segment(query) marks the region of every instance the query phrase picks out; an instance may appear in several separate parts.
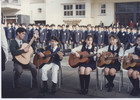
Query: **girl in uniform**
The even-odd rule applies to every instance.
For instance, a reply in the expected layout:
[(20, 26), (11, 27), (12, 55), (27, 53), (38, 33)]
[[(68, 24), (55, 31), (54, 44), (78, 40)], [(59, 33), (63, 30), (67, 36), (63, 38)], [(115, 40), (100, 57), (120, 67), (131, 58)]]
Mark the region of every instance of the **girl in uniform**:
[[(112, 91), (112, 90), (114, 86), (113, 81), (115, 77), (116, 72), (120, 70), (121, 63), (120, 63), (118, 59), (116, 59), (115, 62), (107, 65), (104, 65), (105, 69), (104, 67), (104, 72), (105, 78), (106, 78), (108, 82), (105, 86), (105, 87), (109, 89), (107, 89), (108, 92)], [(110, 44), (107, 46), (105, 46), (105, 47), (98, 50), (98, 57), (100, 57), (103, 51), (104, 52), (110, 52), (114, 55), (120, 57), (118, 56), (123, 56), (123, 49), (121, 45), (120, 41), (116, 35), (111, 34), (109, 37)]]
[[(80, 83), (81, 87), (80, 94), (86, 94), (88, 93), (88, 89), (90, 80), (90, 72), (96, 68), (96, 62), (94, 61), (94, 57), (90, 57), (89, 59), (91, 60), (87, 63), (80, 63), (79, 66), (80, 75), (79, 73)], [(76, 56), (80, 58), (79, 52), (78, 54), (77, 51), (82, 51), (80, 52), (86, 51), (90, 54), (92, 54), (94, 51), (93, 39), (92, 35), (88, 35), (83, 43), (83, 45), (81, 45), (71, 50), (73, 51), (71, 53), (76, 55)]]
[[(139, 87), (139, 80), (138, 75), (140, 75), (140, 65), (133, 67), (129, 67), (128, 70), (128, 76), (133, 86), (133, 88), (130, 94), (134, 96), (137, 96), (139, 93), (140, 92)], [(128, 56), (129, 53), (132, 53), (140, 57), (140, 36), (139, 34), (136, 38), (136, 46), (133, 47), (125, 51), (125, 56)], [(126, 60), (126, 62), (131, 62), (128, 60)]]

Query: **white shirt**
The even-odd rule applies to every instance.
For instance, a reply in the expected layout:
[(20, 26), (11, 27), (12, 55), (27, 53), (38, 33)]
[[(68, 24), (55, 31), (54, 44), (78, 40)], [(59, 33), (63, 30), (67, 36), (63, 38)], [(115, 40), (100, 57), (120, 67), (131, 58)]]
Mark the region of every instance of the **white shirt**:
[[(135, 47), (137, 47), (135, 46), (131, 48), (127, 50), (126, 49), (124, 56), (128, 56), (129, 53), (134, 53), (135, 51)], [(140, 46), (137, 46), (138, 47), (136, 48), (140, 48)]]
[(1, 47), (2, 47), (5, 54), (6, 59), (6, 63), (8, 60), (8, 45), (7, 40), (5, 34), (5, 32), (3, 26), (1, 28)]
[[(58, 46), (54, 46), (56, 47), (53, 47), (53, 52), (56, 51), (56, 50)], [(52, 50), (52, 45), (51, 48)]]
[(19, 48), (22, 43), (23, 45), (23, 41), (16, 38), (15, 39), (17, 42), (19, 46)]
[[(110, 46), (106, 46), (102, 48), (97, 51), (97, 53), (107, 52), (109, 47)], [(121, 47), (118, 54), (119, 56), (123, 56), (124, 52), (123, 48)], [(114, 45), (114, 50), (116, 50), (118, 48), (117, 45)], [(113, 50), (113, 45), (112, 46), (111, 44), (110, 49)]]
[[(74, 54), (78, 51), (81, 51), (83, 46), (84, 45), (81, 45), (77, 47), (73, 49), (72, 49), (71, 53)], [(88, 49), (91, 49), (92, 47), (92, 45), (88, 45), (90, 46), (86, 45), (85, 47), (87, 48), (88, 46)]]

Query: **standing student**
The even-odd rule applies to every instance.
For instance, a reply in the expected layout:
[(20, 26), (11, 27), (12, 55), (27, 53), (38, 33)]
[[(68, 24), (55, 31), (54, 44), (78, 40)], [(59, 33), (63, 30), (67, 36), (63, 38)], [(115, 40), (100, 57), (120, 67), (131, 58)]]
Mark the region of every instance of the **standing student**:
[[(120, 70), (121, 63), (120, 63), (118, 59), (116, 59), (115, 62), (107, 65), (104, 65), (105, 69), (104, 67), (104, 73), (105, 77), (108, 81), (108, 83), (104, 86), (107, 88), (109, 89), (106, 91), (111, 92), (114, 86), (113, 80), (114, 80), (116, 73), (116, 72)], [(110, 52), (116, 56), (119, 57), (123, 56), (123, 47), (122, 49), (121, 44), (117, 36), (112, 34), (112, 35), (109, 36), (110, 45), (109, 43), (109, 45), (104, 47), (104, 48), (99, 49), (98, 52), (99, 53), (98, 56), (99, 58), (102, 54), (102, 52)]]
[[(89, 85), (90, 81), (90, 72), (96, 68), (96, 63), (93, 58), (94, 57), (90, 57), (89, 60), (89, 62), (87, 63), (80, 63), (79, 66), (79, 73), (80, 83), (81, 87), (80, 94), (87, 94), (88, 92)], [(77, 52), (79, 51), (84, 52), (82, 51), (86, 51), (90, 54), (94, 53), (94, 50), (93, 39), (92, 35), (88, 35), (86, 38), (84, 43), (82, 44), (84, 45), (81, 45), (71, 50), (73, 51), (70, 53), (77, 55), (75, 56), (80, 58), (79, 52), (78, 54)]]
[[(140, 75), (140, 65), (137, 65), (133, 67), (129, 67), (128, 70), (128, 76), (133, 86), (133, 88), (130, 94), (133, 96), (137, 96), (140, 92), (139, 85), (139, 80), (138, 75)], [(128, 56), (129, 52), (130, 53), (134, 54), (140, 57), (140, 36), (139, 34), (136, 38), (136, 43), (137, 45), (125, 51), (125, 56)], [(126, 61), (127, 62), (131, 62), (128, 58)]]

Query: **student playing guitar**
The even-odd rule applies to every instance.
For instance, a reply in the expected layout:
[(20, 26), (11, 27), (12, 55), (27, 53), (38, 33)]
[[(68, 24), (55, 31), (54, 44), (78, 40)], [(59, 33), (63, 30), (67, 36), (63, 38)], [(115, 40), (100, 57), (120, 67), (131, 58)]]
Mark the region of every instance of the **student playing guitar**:
[[(21, 53), (25, 53), (29, 52), (29, 47), (23, 48), (25, 49), (20, 49), (23, 43), (27, 43), (25, 42), (27, 41), (23, 40), (25, 36), (26, 32), (27, 31), (23, 28), (18, 28), (16, 31), (17, 36), (16, 36), (15, 40), (12, 40), (10, 46), (10, 50), (13, 57), (14, 67), (15, 72), (14, 79), (14, 84), (16, 88), (19, 88), (20, 86), (18, 81), (22, 73), (24, 68), (26, 68), (30, 69), (33, 77), (33, 87), (37, 87), (37, 78), (36, 80), (37, 73), (36, 66), (30, 62), (26, 65), (21, 64), (16, 58), (16, 56), (23, 54)], [(32, 37), (35, 38), (36, 40), (36, 37)]]
[(45, 55), (42, 53), (49, 50), (49, 52), (50, 50), (52, 54), (53, 53), (57, 52), (56, 55), (54, 55), (52, 56), (50, 61), (46, 64), (43, 66), (41, 70), (42, 70), (42, 78), (43, 86), (41, 90), (42, 93), (48, 92), (48, 84), (47, 80), (48, 82), (48, 78), (47, 74), (48, 72), (52, 67), (52, 85), (51, 92), (54, 93), (56, 92), (56, 86), (58, 81), (57, 77), (58, 79), (57, 75), (58, 77), (58, 72), (60, 65), (60, 61), (62, 60), (63, 56), (62, 52), (60, 52), (60, 48), (58, 47), (59, 39), (57, 37), (53, 36), (51, 38), (50, 44), (52, 44), (44, 49), (41, 48), (40, 51), (40, 57), (44, 57)]
[[(108, 83), (104, 86), (107, 88), (109, 89), (106, 91), (111, 92), (114, 86), (113, 81), (115, 77), (116, 72), (120, 70), (120, 67), (121, 65), (118, 59), (116, 59), (115, 62), (107, 65), (103, 65), (105, 66), (104, 73), (105, 76), (108, 81)], [(123, 56), (123, 48), (121, 46), (120, 41), (116, 35), (111, 35), (109, 36), (110, 44), (109, 45), (104, 47), (104, 48), (99, 49), (98, 52), (99, 53), (98, 56), (99, 58), (102, 54), (102, 52), (110, 52), (116, 56)]]
[[(88, 92), (89, 85), (90, 79), (90, 72), (96, 68), (96, 63), (93, 58), (93, 57), (88, 58), (90, 59), (88, 63), (84, 62), (86, 63), (81, 63), (79, 64), (80, 76), (79, 74), (81, 88), (80, 93), (81, 94), (87, 94)], [(88, 35), (86, 38), (84, 43), (82, 44), (84, 45), (81, 45), (71, 50), (73, 51), (71, 53), (76, 55), (76, 57), (79, 57), (80, 59), (80, 57), (79, 53), (76, 52), (80, 51), (82, 52), (87, 51), (90, 55), (90, 53), (94, 53), (94, 50), (93, 39), (92, 35)]]
[[(133, 88), (130, 94), (134, 96), (136, 96), (140, 93), (139, 86), (139, 80), (138, 75), (140, 75), (140, 65), (133, 67), (129, 67), (128, 70), (128, 76), (133, 86)], [(125, 51), (125, 56), (128, 56), (129, 53), (134, 53), (136, 55), (140, 57), (140, 36), (139, 34), (136, 38), (136, 46), (133, 47)], [(126, 62), (132, 62), (128, 60), (130, 59), (126, 60)]]

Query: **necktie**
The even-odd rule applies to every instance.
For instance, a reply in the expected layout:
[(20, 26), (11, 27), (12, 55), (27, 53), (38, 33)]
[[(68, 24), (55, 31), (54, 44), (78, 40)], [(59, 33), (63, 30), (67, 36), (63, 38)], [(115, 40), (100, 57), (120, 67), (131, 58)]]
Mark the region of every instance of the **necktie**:
[(22, 45), (22, 41), (20, 41), (20, 49)]
[(54, 51), (54, 46), (53, 48), (52, 46), (51, 51), (54, 52), (53, 49)]
[(112, 51), (114, 51), (114, 46), (113, 44)]
[(89, 47), (89, 45), (87, 45), (87, 50)]

